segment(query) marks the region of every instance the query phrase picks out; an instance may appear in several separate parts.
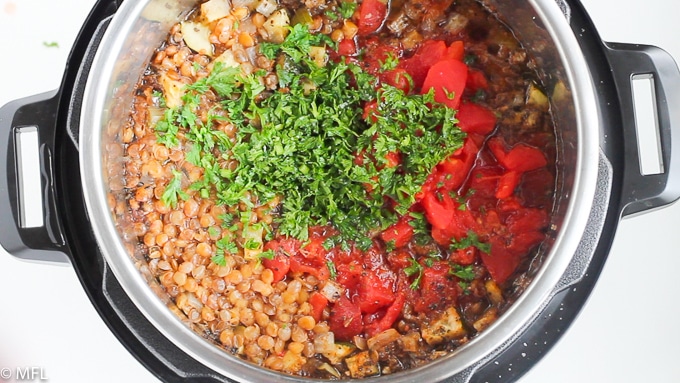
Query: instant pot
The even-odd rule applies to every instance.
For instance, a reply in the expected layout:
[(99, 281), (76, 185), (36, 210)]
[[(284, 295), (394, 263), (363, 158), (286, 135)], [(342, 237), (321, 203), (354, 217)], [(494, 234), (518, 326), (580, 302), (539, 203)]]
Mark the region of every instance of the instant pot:
[[(680, 112), (670, 106), (680, 105), (680, 74), (674, 61), (658, 47), (603, 43), (578, 1), (488, 1), (484, 1), (499, 14), (540, 62), (547, 82), (554, 76), (564, 79), (570, 91), (569, 102), (556, 110), (561, 141), (561, 187), (555, 222), (559, 227), (555, 242), (535, 272), (533, 284), (498, 322), (459, 352), (421, 368), (383, 378), (392, 381), (424, 381), (471, 382), (514, 381), (523, 375), (553, 346), (579, 313), (601, 271), (620, 218), (668, 205), (680, 197), (677, 144)], [(98, 313), (118, 339), (151, 372), (163, 381), (293, 381), (301, 379), (256, 369), (207, 343), (181, 323), (144, 279), (113, 222), (106, 199), (110, 189), (104, 173), (108, 141), (107, 128), (118, 116), (117, 108), (127, 112), (124, 87), (134, 85), (154, 48), (162, 40), (163, 26), (174, 22), (193, 5), (191, 1), (173, 1), (169, 12), (164, 1), (101, 1), (96, 3), (74, 45), (60, 90), (12, 102), (0, 109), (0, 161), (0, 211), (9, 213), (1, 218), (0, 243), (10, 253), (20, 258), (71, 264)], [(662, 166), (659, 174), (641, 174), (631, 79), (640, 77), (653, 78)], [(19, 139), (26, 132), (36, 132), (39, 141), (43, 226), (26, 225), (25, 206), (36, 201), (21, 201), (22, 172)], [(547, 36), (555, 45), (539, 47), (540, 40)]]

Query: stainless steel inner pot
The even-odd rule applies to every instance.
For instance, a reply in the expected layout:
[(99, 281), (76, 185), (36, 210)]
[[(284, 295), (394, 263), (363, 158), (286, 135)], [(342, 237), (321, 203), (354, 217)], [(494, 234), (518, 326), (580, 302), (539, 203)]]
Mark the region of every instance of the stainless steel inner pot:
[[(463, 382), (481, 365), (500, 352), (534, 322), (552, 297), (577, 282), (583, 275), (591, 249), (597, 241), (604, 213), (596, 207), (607, 203), (611, 172), (599, 146), (601, 127), (596, 99), (596, 88), (582, 51), (570, 26), (570, 5), (564, 1), (544, 0), (484, 0), (513, 31), (526, 48), (541, 64), (540, 73), (546, 79), (562, 78), (569, 90), (567, 99), (553, 105), (558, 131), (558, 195), (552, 222), (557, 231), (553, 242), (541, 249), (540, 264), (534, 271), (533, 282), (510, 309), (490, 327), (466, 345), (445, 357), (422, 367), (373, 379), (392, 383), (417, 381), (432, 382), (448, 378)], [(206, 366), (231, 379), (246, 382), (294, 382), (303, 379), (258, 367), (231, 355), (194, 332), (160, 287), (150, 278), (143, 257), (134, 251), (136, 238), (113, 220), (110, 198), (122, 198), (121, 144), (117, 139), (117, 134), (126, 117), (134, 88), (154, 51), (165, 38), (170, 26), (185, 16), (197, 1), (142, 0), (124, 2), (112, 19), (97, 51), (85, 88), (80, 124), (80, 167), (87, 212), (100, 249), (121, 285), (138, 308), (155, 327), (182, 350)]]

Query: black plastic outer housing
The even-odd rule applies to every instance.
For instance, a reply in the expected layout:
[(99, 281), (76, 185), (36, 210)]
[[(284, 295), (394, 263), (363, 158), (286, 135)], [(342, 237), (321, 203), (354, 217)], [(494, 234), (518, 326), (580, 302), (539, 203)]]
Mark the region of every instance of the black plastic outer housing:
[[(145, 318), (122, 289), (111, 272), (99, 250), (90, 225), (83, 197), (79, 165), (78, 148), (74, 139), (79, 128), (80, 103), (89, 65), (93, 57), (98, 39), (122, 0), (102, 0), (97, 2), (84, 25), (70, 55), (61, 88), (58, 92), (44, 95), (40, 104), (29, 104), (19, 108), (17, 117), (30, 112), (38, 106), (51, 112), (45, 118), (57, 116), (54, 137), (48, 137), (46, 144), (54, 152), (55, 207), (59, 214), (56, 223), (60, 226), (63, 236), (57, 250), (67, 255), (92, 303), (109, 328), (132, 355), (159, 379), (166, 382), (219, 382), (230, 381), (193, 359), (174, 345)], [(610, 188), (609, 203), (604, 207), (605, 221), (594, 255), (582, 280), (555, 295), (541, 315), (521, 336), (495, 357), (475, 370), (469, 378), (469, 382), (514, 382), (539, 361), (565, 332), (578, 314), (589, 296), (607, 257), (624, 206), (621, 206), (624, 158), (622, 132), (615, 130), (622, 126), (618, 95), (604, 46), (586, 12), (578, 1), (571, 1), (571, 26), (585, 55), (597, 88), (600, 121), (604, 128), (601, 132), (600, 145), (602, 152), (611, 165), (613, 183)], [(31, 243), (31, 238), (23, 237), (27, 248), (41, 248), (41, 243)], [(454, 376), (447, 382), (465, 381), (468, 377)], [(1, 222), (3, 228), (12, 224)], [(40, 96), (30, 102), (40, 101)]]

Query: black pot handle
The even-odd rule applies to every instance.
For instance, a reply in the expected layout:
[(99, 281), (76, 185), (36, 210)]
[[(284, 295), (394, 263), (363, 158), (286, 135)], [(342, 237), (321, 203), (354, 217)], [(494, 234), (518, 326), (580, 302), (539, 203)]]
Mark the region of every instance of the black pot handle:
[[(0, 213), (0, 243), (7, 252), (21, 259), (63, 263), (69, 263), (66, 245), (57, 210), (53, 173), (54, 139), (59, 98), (59, 93), (55, 91), (10, 102), (0, 109)], [(21, 169), (19, 138), (28, 132), (37, 132), (40, 191), (34, 195), (39, 195), (40, 201), (31, 200), (27, 201), (22, 200), (22, 177), (29, 177)], [(28, 225), (22, 214), (22, 206), (33, 210), (42, 209), (43, 225)]]
[[(680, 196), (680, 74), (676, 63), (668, 53), (657, 47), (645, 45), (614, 43), (605, 43), (605, 49), (617, 87), (622, 112), (625, 154), (623, 188), (621, 205), (622, 217), (665, 206), (676, 201)], [(648, 77), (653, 80), (655, 108), (662, 164), (662, 171), (658, 174), (642, 174), (640, 166), (640, 153), (638, 142), (632, 84), (634, 77)]]

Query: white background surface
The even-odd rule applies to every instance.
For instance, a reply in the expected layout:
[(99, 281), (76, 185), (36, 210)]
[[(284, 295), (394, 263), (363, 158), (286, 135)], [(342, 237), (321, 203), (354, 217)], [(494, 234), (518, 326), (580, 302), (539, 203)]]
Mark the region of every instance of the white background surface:
[[(680, 203), (668, 208), (622, 222), (605, 269), (586, 307), (572, 327), (552, 351), (522, 379), (520, 383), (624, 382), (680, 382), (680, 303), (678, 299), (680, 292)], [(21, 262), (0, 249), (0, 369), (9, 368), (14, 374), (17, 368), (38, 367), (51, 383), (100, 382), (157, 382), (155, 378), (130, 356), (109, 331), (90, 304), (72, 268)], [(94, 0), (0, 0), (0, 106), (14, 99), (58, 88), (69, 49)], [(657, 45), (665, 49), (680, 61), (680, 3), (672, 0), (583, 0), (604, 40)], [(59, 47), (45, 47), (50, 42), (57, 42)]]

